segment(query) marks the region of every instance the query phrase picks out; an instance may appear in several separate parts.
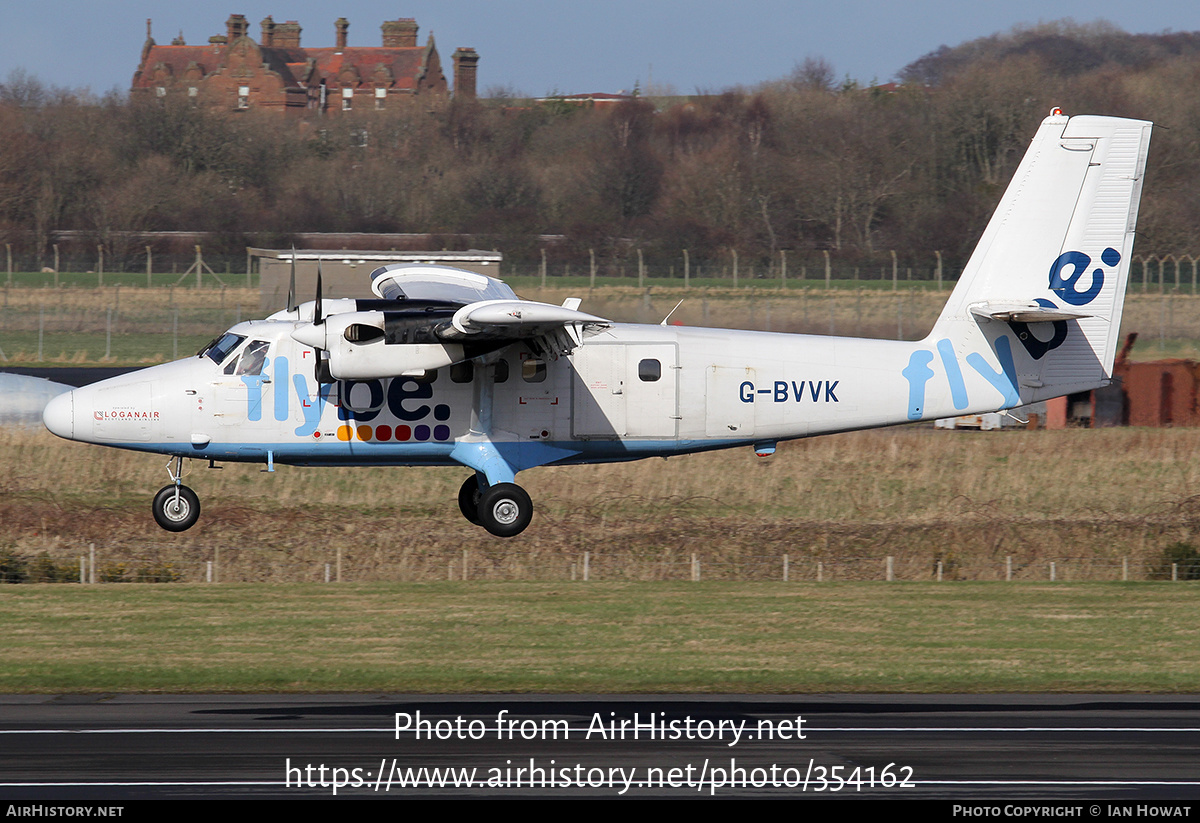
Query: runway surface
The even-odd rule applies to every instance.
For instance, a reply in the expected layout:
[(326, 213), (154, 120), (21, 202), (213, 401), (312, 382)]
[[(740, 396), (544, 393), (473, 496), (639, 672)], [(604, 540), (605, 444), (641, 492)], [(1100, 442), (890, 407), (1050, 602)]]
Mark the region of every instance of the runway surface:
[(494, 695), (484, 696), (342, 695), (40, 696), (0, 696), (0, 795), (6, 802), (210, 798), (494, 797), (697, 798), (774, 797), (921, 799), (979, 804), (1052, 802), (1089, 808), (1083, 815), (1105, 817), (1131, 803), (1163, 805), (1200, 799), (1200, 697), (1190, 696), (583, 696)]

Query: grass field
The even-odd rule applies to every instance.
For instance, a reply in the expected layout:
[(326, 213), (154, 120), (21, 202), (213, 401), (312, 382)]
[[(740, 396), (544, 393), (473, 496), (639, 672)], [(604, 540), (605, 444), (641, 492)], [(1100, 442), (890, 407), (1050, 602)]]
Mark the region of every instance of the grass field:
[(1200, 435), (1196, 429), (951, 432), (913, 426), (881, 431), (843, 434), (785, 443), (771, 459), (755, 458), (750, 448), (625, 464), (533, 469), (520, 476), (535, 501), (534, 525), (516, 541), (492, 537), (462, 520), (454, 500), (466, 471), (449, 468), (298, 468), (282, 466), (266, 475), (257, 464), (229, 464), (216, 472), (193, 460), (184, 480), (200, 494), (204, 511), (196, 528), (175, 535), (160, 531), (148, 515), (151, 496), (168, 481), (165, 458), (63, 441), (41, 431), (0, 431), (0, 549), (31, 562), (42, 555), (58, 564), (72, 565), (95, 544), (98, 574), (114, 580), (145, 578), (168, 566), (181, 581), (204, 581), (210, 561), (223, 582), (320, 582), (328, 566), (345, 581), (568, 581), (582, 577), (585, 552), (592, 582), (689, 580), (694, 554), (702, 580), (781, 580), (786, 554), (790, 581), (822, 581), (881, 580), (890, 556), (897, 580), (933, 581), (939, 561), (946, 581), (1004, 580), (1009, 557), (1016, 581), (1049, 580), (1051, 561), (1058, 581), (1101, 580), (1148, 580), (1169, 574), (1168, 552), (1200, 552)]
[(1200, 678), (1194, 587), (1165, 584), (938, 584), (551, 583), (434, 584), (275, 585), (9, 586), (0, 598), (0, 618), (6, 627), (5, 653), (0, 661), (0, 692), (314, 691), (627, 693), (986, 692), (1191, 692)]

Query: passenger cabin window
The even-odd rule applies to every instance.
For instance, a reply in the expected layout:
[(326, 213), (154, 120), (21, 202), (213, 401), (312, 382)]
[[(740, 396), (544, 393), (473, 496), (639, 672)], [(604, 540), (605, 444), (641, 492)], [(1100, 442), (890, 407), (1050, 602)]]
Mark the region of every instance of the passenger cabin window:
[(469, 360), (452, 365), (450, 368), (450, 378), (452, 382), (461, 384), (473, 382), (474, 377), (473, 372), (473, 363)]
[(501, 359), (495, 363), (495, 377), (494, 382), (497, 384), (505, 383), (509, 378), (509, 368), (507, 360)]
[(639, 362), (638, 371), (639, 379), (644, 382), (657, 382), (661, 377), (661, 364), (659, 360), (655, 359), (644, 359)]
[(522, 362), (522, 377), (525, 382), (530, 383), (539, 383), (545, 381), (546, 377), (546, 364), (544, 360), (530, 358)]

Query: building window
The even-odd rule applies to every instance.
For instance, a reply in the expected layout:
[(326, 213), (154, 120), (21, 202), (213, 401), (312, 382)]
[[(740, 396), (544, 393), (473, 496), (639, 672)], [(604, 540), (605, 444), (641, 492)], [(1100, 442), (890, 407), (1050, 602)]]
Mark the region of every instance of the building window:
[(237, 108), (240, 110), (248, 108), (248, 100), (250, 89), (248, 86), (239, 86), (238, 91), (238, 97)]
[(344, 88), (342, 91), (342, 110), (347, 111), (351, 110), (352, 106), (353, 93), (355, 92), (350, 88)]
[(383, 110), (385, 107), (385, 103), (387, 94), (387, 90), (384, 88), (377, 88), (375, 91), (375, 110)]

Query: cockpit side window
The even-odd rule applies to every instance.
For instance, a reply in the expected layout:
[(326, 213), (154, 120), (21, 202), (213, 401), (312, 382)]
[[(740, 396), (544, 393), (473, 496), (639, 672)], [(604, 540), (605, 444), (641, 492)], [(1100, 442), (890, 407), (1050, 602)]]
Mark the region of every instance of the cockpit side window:
[(243, 352), (236, 371), (236, 375), (257, 375), (261, 373), (269, 345), (268, 341), (255, 340), (248, 344)]
[(220, 364), (245, 340), (245, 336), (238, 335), (231, 333), (226, 333), (201, 350), (199, 356), (206, 356), (214, 362)]

